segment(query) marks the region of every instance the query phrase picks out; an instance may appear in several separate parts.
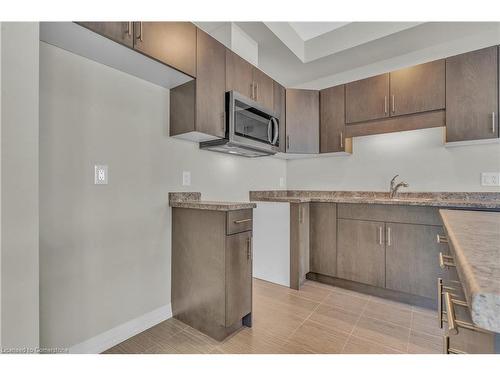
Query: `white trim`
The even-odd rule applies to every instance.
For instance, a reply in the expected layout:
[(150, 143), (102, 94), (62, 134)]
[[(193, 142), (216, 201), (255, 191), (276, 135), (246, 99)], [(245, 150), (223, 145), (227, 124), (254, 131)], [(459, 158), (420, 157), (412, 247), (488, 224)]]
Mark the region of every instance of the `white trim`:
[(481, 139), (475, 140), (461, 141), (449, 142), (445, 142), (444, 147), (449, 148), (467, 146), (477, 145), (488, 144), (499, 144), (500, 142), (500, 138), (492, 138), (488, 139)]
[(171, 304), (169, 304), (161, 307), (134, 319), (122, 324), (69, 348), (69, 353), (74, 354), (95, 354), (100, 353), (149, 328), (163, 321), (172, 317), (172, 313)]

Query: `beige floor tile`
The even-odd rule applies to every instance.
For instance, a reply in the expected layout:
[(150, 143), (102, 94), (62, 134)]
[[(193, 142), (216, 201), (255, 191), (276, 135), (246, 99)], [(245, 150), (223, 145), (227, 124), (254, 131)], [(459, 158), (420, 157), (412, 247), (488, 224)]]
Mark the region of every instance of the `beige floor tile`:
[(425, 313), (414, 311), (413, 313), (411, 329), (417, 331), (436, 336), (442, 336), (444, 333), (444, 331), (438, 327), (438, 323), (437, 314), (433, 314)]
[(147, 331), (141, 333), (126, 340), (120, 344), (121, 349), (130, 354), (139, 354), (144, 352), (157, 344), (157, 343), (153, 338), (151, 334)]
[(263, 332), (267, 332), (281, 339), (287, 339), (291, 333), (303, 323), (304, 319), (288, 312), (277, 310), (266, 310), (265, 314), (257, 312), (253, 316), (252, 329)]
[(155, 344), (155, 345), (151, 347), (142, 353), (143, 354), (181, 354), (177, 349), (166, 344)]
[(288, 293), (294, 295), (313, 301), (318, 302), (322, 302), (325, 298), (331, 291), (328, 289), (319, 287), (313, 284), (307, 283), (302, 286), (299, 291), (291, 289), (289, 289)]
[(350, 336), (347, 343), (344, 348), (342, 354), (403, 354), (403, 352), (398, 351), (380, 344), (380, 343), (368, 341), (354, 336)]
[(193, 329), (189, 331), (184, 330), (163, 340), (158, 344), (160, 353), (162, 349), (167, 353), (171, 352), (181, 354), (206, 354), (212, 351), (215, 347), (215, 342), (213, 342), (207, 337), (201, 333)]
[(415, 331), (411, 331), (408, 349), (408, 352), (412, 354), (443, 354), (443, 337), (429, 335), (424, 333)]
[(102, 354), (127, 354), (127, 353), (119, 344), (103, 352)]
[(404, 326), (409, 328), (411, 323), (412, 311), (411, 306), (398, 303), (388, 302), (383, 301), (380, 299), (371, 299), (366, 306), (363, 313), (362, 317), (367, 317), (374, 318), (387, 321), (396, 324)]
[(327, 326), (322, 325), (313, 321), (307, 320), (304, 324), (297, 329), (289, 339), (289, 342), (294, 345), (295, 348), (302, 348), (304, 352), (323, 353), (340, 353), (346, 342), (349, 336), (347, 333), (339, 331)]
[(338, 307), (345, 310), (356, 312), (360, 312), (365, 307), (368, 302), (368, 297), (354, 292), (346, 291), (337, 288), (332, 290), (322, 303), (332, 306)]
[(361, 314), (361, 311), (356, 312), (344, 310), (337, 307), (323, 304), (321, 304), (312, 314), (308, 319), (326, 326), (335, 328), (337, 330), (344, 331), (348, 333), (351, 333), (358, 319)]
[(180, 332), (188, 327), (186, 324), (174, 318), (172, 318), (152, 327), (146, 331), (152, 338), (156, 344), (160, 344), (170, 337)]
[(224, 353), (229, 354), (284, 354), (287, 352), (284, 348), (286, 341), (277, 337), (271, 333), (262, 330), (251, 328), (244, 328), (217, 346), (218, 349)]
[(307, 318), (311, 313), (320, 303), (316, 302), (286, 293), (283, 293), (283, 295), (274, 297), (270, 294), (262, 295), (254, 295), (253, 307), (255, 314), (252, 315), (257, 315), (261, 312), (264, 313), (271, 309), (273, 310), (284, 311), (288, 313), (293, 314), (303, 319)]
[(384, 345), (406, 353), (410, 329), (402, 326), (391, 323), (386, 321), (368, 318), (362, 316), (353, 331), (353, 336), (371, 341), (383, 343)]

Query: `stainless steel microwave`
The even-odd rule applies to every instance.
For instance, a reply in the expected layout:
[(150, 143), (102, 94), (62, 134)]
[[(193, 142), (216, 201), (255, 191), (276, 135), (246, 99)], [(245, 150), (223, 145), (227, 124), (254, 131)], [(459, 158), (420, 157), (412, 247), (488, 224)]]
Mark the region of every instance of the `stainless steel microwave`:
[(226, 131), (225, 138), (202, 142), (200, 144), (200, 148), (215, 151), (250, 157), (265, 156), (274, 154), (279, 152), (280, 139), (279, 138), (279, 118), (273, 111), (265, 108), (258, 103), (234, 91), (228, 91), (225, 96), (226, 106)]

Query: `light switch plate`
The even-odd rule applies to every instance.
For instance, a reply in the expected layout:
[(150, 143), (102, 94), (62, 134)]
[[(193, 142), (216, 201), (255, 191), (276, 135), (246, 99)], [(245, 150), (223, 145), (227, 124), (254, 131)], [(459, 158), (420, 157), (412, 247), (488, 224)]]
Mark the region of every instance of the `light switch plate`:
[(484, 186), (500, 186), (500, 173), (498, 172), (484, 172), (482, 173), (481, 174), (481, 185)]
[(185, 186), (190, 186), (191, 184), (191, 175), (190, 171), (183, 171), (182, 178), (182, 185)]
[(108, 184), (108, 166), (106, 165), (95, 165), (95, 175), (94, 184)]

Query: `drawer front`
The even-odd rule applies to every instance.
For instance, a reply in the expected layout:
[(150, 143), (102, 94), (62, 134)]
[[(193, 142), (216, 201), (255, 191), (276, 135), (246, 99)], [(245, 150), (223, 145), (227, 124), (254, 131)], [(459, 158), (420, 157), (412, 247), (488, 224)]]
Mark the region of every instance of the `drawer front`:
[(245, 210), (229, 211), (227, 214), (227, 225), (226, 234), (229, 235), (243, 232), (247, 231), (251, 231), (253, 227), (253, 213), (252, 209), (243, 209)]
[(415, 224), (434, 225), (441, 226), (442, 222), (439, 216), (438, 208), (431, 207), (409, 206), (397, 206), (374, 204), (338, 204), (338, 218), (389, 222)]

